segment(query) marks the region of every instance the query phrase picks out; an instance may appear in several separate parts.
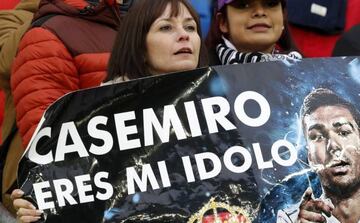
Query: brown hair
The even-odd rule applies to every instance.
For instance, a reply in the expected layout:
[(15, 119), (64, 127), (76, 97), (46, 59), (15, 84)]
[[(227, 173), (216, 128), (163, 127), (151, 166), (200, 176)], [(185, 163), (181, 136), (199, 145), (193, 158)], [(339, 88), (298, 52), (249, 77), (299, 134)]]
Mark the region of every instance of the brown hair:
[[(216, 16), (217, 13), (221, 13), (226, 20), (227, 18), (227, 9), (226, 5), (219, 10), (217, 10), (217, 1), (215, 4), (214, 16), (211, 25), (209, 33), (206, 39), (206, 45), (210, 50), (214, 50), (218, 44), (223, 42), (222, 37), (223, 33), (221, 32), (220, 27), (219, 21)], [(284, 52), (288, 52), (294, 50), (299, 51), (294, 42), (292, 38), (290, 33), (288, 21), (287, 19), (286, 0), (280, 0), (281, 5), (283, 13), (284, 23), (284, 30), (281, 36), (277, 42), (277, 44)]]
[(310, 114), (320, 107), (329, 106), (338, 106), (342, 107), (346, 109), (350, 112), (354, 119), (357, 125), (360, 126), (360, 114), (359, 110), (355, 107), (355, 105), (346, 100), (335, 93), (331, 90), (326, 88), (317, 88), (311, 92), (305, 97), (302, 105), (300, 111), (300, 115), (303, 128), (303, 132), (305, 132), (304, 126), (305, 128), (304, 120), (305, 116)]
[[(146, 49), (146, 37), (153, 22), (163, 14), (168, 4), (171, 5), (171, 16), (177, 16), (180, 11), (180, 4), (183, 4), (189, 11), (196, 23), (198, 28), (197, 32), (201, 38), (201, 34), (199, 17), (187, 0), (158, 0), (154, 1), (146, 0), (136, 0), (134, 4), (124, 18), (120, 26), (114, 45), (110, 59), (108, 69), (108, 74), (105, 80), (106, 81), (112, 80), (121, 76), (133, 79), (152, 75), (149, 72), (148, 67), (145, 61)], [(201, 45), (198, 67), (207, 65), (206, 52), (204, 44), (202, 42)]]

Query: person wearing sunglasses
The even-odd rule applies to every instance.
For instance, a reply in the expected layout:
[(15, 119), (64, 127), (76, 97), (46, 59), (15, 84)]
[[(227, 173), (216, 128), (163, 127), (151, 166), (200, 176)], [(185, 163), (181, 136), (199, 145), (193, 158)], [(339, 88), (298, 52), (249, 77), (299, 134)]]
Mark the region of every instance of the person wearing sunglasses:
[(219, 65), (260, 62), (277, 60), (298, 59), (302, 58), (295, 45), (291, 37), (286, 16), (286, 0), (218, 0), (215, 4), (216, 10), (211, 29), (206, 41), (207, 46), (209, 50), (209, 59), (211, 65)]

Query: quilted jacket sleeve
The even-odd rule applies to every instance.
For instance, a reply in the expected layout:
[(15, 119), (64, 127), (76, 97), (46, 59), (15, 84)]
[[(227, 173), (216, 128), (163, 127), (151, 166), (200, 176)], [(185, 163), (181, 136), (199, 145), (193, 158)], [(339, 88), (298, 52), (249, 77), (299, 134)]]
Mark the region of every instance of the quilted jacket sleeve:
[(22, 10), (4, 10), (0, 12), (0, 88), (7, 90), (10, 90), (9, 82), (10, 78), (10, 70), (12, 62), (16, 54), (19, 42), (21, 38), (27, 29), (30, 25), (34, 13)]
[(12, 67), (11, 84), (15, 107), (16, 107), (17, 123), (22, 138), (23, 144), (26, 147), (30, 140), (43, 113), (49, 105), (60, 97), (69, 92), (79, 89), (79, 79), (78, 72), (72, 57), (61, 41), (51, 32), (42, 28), (33, 28), (25, 34), (19, 45), (19, 50)]

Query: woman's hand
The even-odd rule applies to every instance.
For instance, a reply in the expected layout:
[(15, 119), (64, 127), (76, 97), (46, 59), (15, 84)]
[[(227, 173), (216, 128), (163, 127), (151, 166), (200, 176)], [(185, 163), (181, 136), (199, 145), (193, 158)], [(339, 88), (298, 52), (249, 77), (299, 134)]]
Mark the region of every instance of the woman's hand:
[(35, 206), (30, 202), (24, 199), (22, 199), (22, 197), (24, 193), (21, 189), (16, 189), (12, 192), (11, 197), (12, 201), (13, 199), (13, 204), (15, 208), (17, 211), (17, 218), (19, 222), (24, 223), (35, 222), (39, 220), (43, 211), (39, 210), (36, 210)]

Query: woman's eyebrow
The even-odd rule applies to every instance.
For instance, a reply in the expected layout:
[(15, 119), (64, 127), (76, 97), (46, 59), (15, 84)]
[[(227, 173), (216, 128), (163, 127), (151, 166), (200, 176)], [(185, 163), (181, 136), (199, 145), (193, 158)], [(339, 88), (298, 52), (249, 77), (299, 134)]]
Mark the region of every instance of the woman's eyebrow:
[(194, 18), (190, 17), (188, 17), (184, 19), (186, 20), (184, 21), (195, 21)]
[[(157, 22), (164, 21), (168, 21), (168, 22), (173, 20), (173, 19), (177, 17), (168, 17), (166, 18), (162, 18), (156, 21)], [(184, 20), (187, 22), (188, 21), (195, 21), (193, 17), (186, 17)]]

